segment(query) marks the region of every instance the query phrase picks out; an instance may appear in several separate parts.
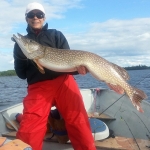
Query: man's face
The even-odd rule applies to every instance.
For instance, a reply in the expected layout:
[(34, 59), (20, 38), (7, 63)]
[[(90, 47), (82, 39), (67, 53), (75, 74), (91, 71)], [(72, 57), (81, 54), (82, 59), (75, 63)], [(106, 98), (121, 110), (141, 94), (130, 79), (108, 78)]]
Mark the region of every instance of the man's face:
[(29, 12), (26, 17), (26, 20), (30, 27), (34, 29), (41, 29), (43, 26), (45, 20), (45, 16), (43, 16), (43, 13), (39, 10), (34, 10), (30, 12)]

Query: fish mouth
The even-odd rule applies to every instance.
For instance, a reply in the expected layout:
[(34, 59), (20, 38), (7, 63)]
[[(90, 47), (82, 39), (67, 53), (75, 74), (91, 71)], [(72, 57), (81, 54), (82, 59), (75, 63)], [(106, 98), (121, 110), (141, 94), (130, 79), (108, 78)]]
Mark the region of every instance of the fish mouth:
[(14, 34), (13, 35), (12, 39), (11, 37), (12, 41), (17, 42), (17, 43), (22, 41), (21, 38), (22, 37), (23, 37), (21, 34), (17, 33), (18, 37)]
[(22, 35), (18, 33), (17, 32), (18, 38), (14, 33), (13, 36), (11, 39), (13, 39), (11, 40), (17, 43), (25, 56), (30, 59), (32, 59), (32, 57), (30, 57), (29, 52), (28, 53), (27, 49), (25, 45), (26, 41), (24, 41), (24, 39)]

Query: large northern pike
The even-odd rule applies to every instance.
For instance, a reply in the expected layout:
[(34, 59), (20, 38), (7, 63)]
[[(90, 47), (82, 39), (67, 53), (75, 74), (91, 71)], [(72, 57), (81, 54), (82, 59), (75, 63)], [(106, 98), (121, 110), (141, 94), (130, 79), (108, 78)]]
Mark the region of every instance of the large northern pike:
[(17, 38), (14, 34), (13, 39), (17, 42), (25, 56), (29, 59), (33, 59), (34, 61), (40, 69), (44, 72), (44, 67), (51, 70), (59, 72), (72, 72), (77, 71), (77, 67), (81, 66), (85, 66), (92, 75), (97, 79), (106, 83), (108, 83), (111, 85), (116, 85), (120, 88), (124, 90), (126, 94), (127, 94), (138, 111), (143, 112), (143, 111), (140, 104), (142, 100), (147, 98), (146, 94), (143, 91), (131, 86), (131, 85), (126, 82), (129, 78), (128, 74), (125, 69), (122, 68), (93, 53), (85, 51), (77, 50), (58, 49), (46, 46), (44, 46), (38, 43), (19, 34)]

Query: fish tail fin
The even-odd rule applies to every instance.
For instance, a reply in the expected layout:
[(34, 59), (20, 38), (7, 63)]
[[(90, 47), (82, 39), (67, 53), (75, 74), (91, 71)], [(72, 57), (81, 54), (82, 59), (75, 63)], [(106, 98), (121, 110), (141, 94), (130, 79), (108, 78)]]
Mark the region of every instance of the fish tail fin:
[(141, 106), (142, 99), (143, 100), (147, 98), (147, 96), (144, 92), (144, 91), (141, 90), (133, 87), (133, 93), (131, 97), (130, 95), (130, 98), (133, 104), (139, 112), (144, 112)]

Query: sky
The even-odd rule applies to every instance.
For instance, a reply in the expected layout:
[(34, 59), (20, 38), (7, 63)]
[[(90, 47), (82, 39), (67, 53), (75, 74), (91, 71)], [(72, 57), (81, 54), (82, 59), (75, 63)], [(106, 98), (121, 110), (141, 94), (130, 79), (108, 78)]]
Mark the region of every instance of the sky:
[(50, 29), (56, 29), (60, 31), (64, 34), (67, 39), (71, 49), (89, 51), (101, 56), (107, 60), (116, 64), (122, 67), (125, 67), (139, 65), (145, 65), (150, 66), (150, 0), (35, 0), (27, 0), (23, 1), (19, 0), (0, 0), (0, 11), (1, 9), (0, 18), (0, 71), (10, 70), (14, 69), (13, 51), (14, 43), (11, 39), (12, 35), (18, 33), (25, 35), (27, 34), (26, 31), (27, 24), (25, 20), (25, 13), (26, 7), (29, 3), (33, 2), (37, 2), (41, 3), (44, 7), (46, 12), (46, 23), (48, 23)]

